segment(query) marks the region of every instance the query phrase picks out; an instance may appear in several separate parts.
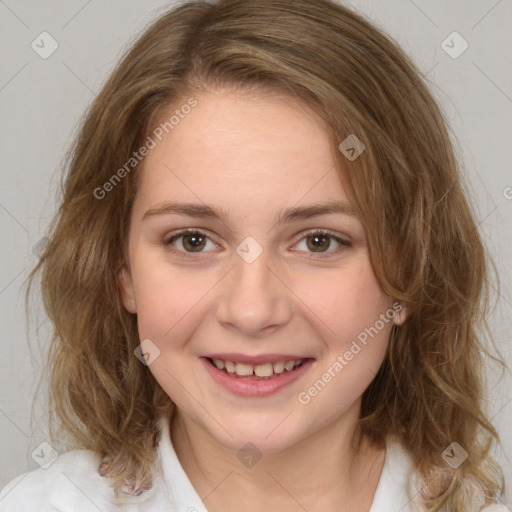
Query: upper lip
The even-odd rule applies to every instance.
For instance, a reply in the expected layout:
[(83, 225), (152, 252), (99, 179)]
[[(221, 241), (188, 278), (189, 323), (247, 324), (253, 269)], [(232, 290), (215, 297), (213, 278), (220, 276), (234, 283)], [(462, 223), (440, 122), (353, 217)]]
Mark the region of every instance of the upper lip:
[(210, 354), (203, 357), (214, 359), (219, 359), (225, 361), (239, 362), (252, 365), (256, 365), (266, 363), (274, 363), (280, 361), (287, 361), (305, 359), (311, 359), (308, 357), (304, 357), (299, 355), (281, 354), (262, 354), (255, 356), (251, 356), (239, 353), (218, 353), (214, 354)]

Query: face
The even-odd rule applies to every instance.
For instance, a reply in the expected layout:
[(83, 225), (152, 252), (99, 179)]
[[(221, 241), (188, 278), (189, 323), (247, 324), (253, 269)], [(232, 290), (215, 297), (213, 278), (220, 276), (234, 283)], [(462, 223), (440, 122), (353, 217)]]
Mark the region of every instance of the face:
[[(322, 122), (293, 100), (284, 98), (255, 98), (232, 91), (217, 90), (195, 97), (198, 105), (159, 141), (144, 159), (140, 185), (132, 208), (129, 238), (129, 265), (119, 274), (123, 301), (127, 310), (137, 314), (139, 334), (149, 358), (149, 370), (176, 405), (179, 415), (225, 446), (236, 450), (249, 441), (265, 452), (282, 450), (359, 411), (361, 395), (373, 379), (383, 359), (393, 323), (401, 321), (393, 300), (382, 291), (371, 268), (363, 227), (352, 208), (335, 167), (335, 158)], [(322, 207), (337, 205), (333, 213)]]

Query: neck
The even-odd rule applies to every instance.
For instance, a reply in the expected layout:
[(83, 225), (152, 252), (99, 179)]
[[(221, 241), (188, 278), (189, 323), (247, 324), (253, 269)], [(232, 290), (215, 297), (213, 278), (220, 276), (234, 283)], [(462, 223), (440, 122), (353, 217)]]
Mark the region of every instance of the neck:
[(223, 446), (214, 439), (198, 424), (183, 417), (178, 411), (173, 417), (171, 423), (171, 438), (178, 457), (192, 484), (202, 499), (209, 512), (239, 510), (241, 503), (246, 512), (269, 510), (303, 511), (310, 510), (367, 512), (371, 505), (384, 461), (385, 450), (371, 445), (356, 427), (360, 407), (354, 407), (341, 417), (322, 427), (293, 445), (278, 452), (264, 454), (256, 464), (245, 466), (237, 457), (237, 452)]

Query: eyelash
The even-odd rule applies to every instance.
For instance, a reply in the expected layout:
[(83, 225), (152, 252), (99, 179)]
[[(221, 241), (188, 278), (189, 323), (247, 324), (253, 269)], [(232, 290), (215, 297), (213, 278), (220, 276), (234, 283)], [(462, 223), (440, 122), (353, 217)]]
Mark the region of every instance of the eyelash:
[[(312, 252), (308, 259), (324, 258), (327, 256), (320, 256), (323, 254), (339, 253), (343, 248), (351, 247), (352, 244), (349, 241), (339, 237), (329, 230), (314, 229), (301, 234), (301, 238), (298, 239), (295, 245), (301, 241), (309, 237), (321, 235), (333, 239), (342, 246), (333, 251), (321, 252), (316, 253)], [(211, 240), (207, 233), (199, 229), (189, 228), (180, 231), (164, 241), (163, 245), (178, 256), (184, 259), (197, 259), (202, 253), (192, 253), (172, 248), (172, 243), (185, 235), (195, 234), (199, 234), (209, 239), (217, 245), (213, 240)]]

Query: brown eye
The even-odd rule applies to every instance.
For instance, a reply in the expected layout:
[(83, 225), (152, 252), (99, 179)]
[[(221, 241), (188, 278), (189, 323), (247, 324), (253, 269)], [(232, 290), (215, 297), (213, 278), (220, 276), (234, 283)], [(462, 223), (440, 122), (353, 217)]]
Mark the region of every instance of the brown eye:
[(314, 252), (322, 252), (330, 247), (330, 237), (325, 235), (314, 234), (316, 235), (311, 235), (307, 237), (308, 242), (307, 244), (309, 249), (310, 249)]
[(203, 249), (206, 244), (206, 237), (199, 233), (194, 234), (185, 235), (180, 238), (183, 238), (182, 245), (185, 250), (192, 252), (199, 252)]
[[(209, 243), (215, 248), (217, 246), (206, 234), (196, 230), (191, 229), (189, 230), (183, 231), (172, 236), (164, 241), (164, 246), (183, 256), (194, 253), (200, 254), (206, 252), (211, 252), (205, 249)], [(177, 241), (181, 239), (181, 243)]]
[[(318, 258), (337, 255), (346, 248), (351, 247), (351, 242), (340, 237), (337, 234), (317, 229), (304, 234), (297, 245), (301, 252), (305, 252), (310, 255), (309, 258), (320, 257)], [(334, 248), (330, 251), (333, 239), (335, 244)], [(304, 244), (305, 248), (300, 248), (300, 244)], [(318, 256), (314, 256), (316, 252)]]

